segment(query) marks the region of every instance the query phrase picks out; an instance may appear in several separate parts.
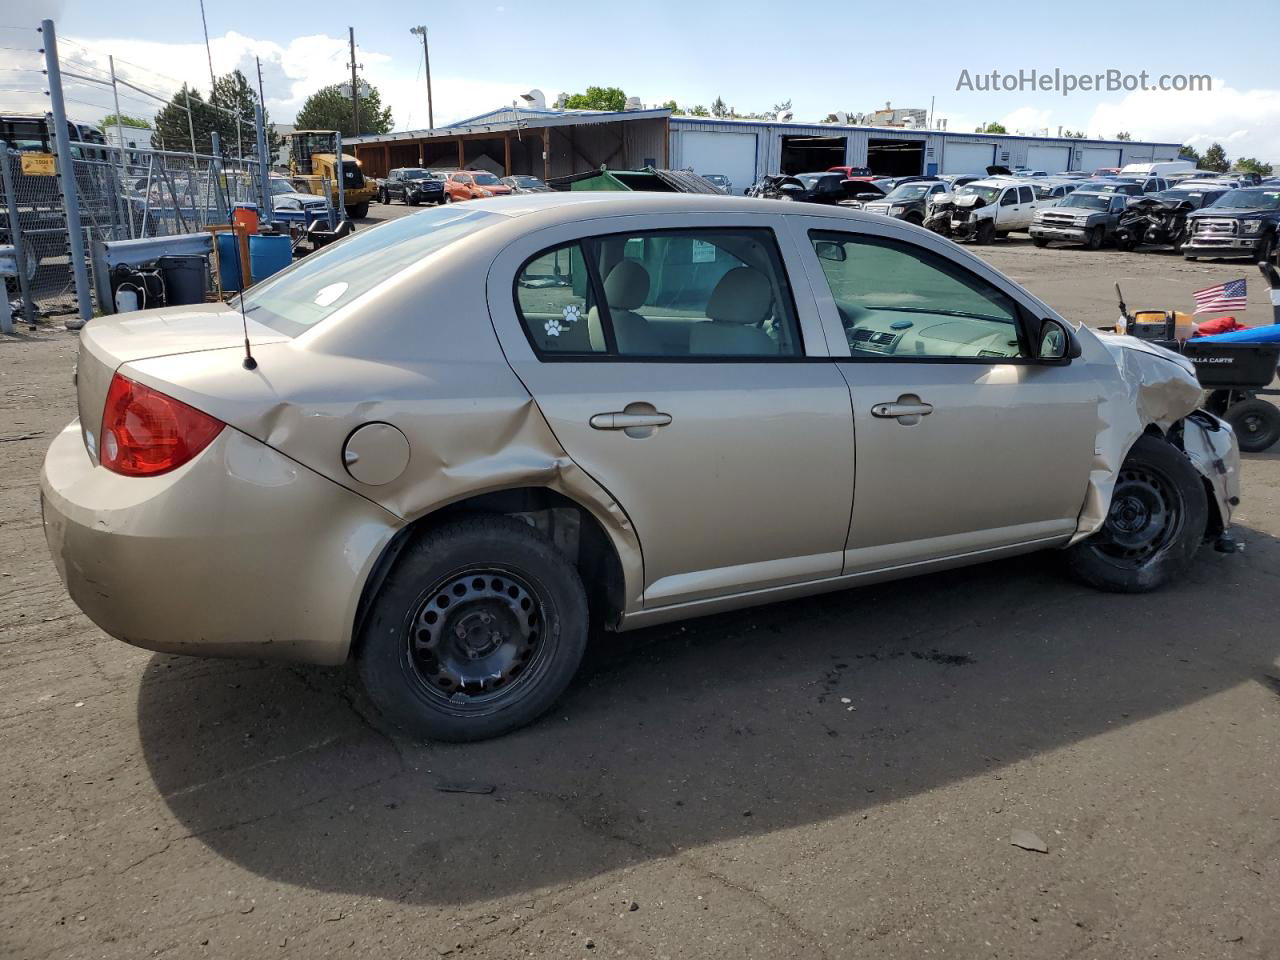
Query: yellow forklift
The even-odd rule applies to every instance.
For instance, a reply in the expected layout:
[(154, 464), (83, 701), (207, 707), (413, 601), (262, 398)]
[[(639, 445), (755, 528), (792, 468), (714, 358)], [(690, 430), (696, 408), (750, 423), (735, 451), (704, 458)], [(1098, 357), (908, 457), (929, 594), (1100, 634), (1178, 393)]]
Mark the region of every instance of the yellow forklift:
[(377, 193), (377, 185), (364, 177), (359, 162), (353, 155), (343, 152), (341, 158), (341, 182), (336, 169), (336, 156), (340, 141), (338, 132), (330, 130), (295, 130), (288, 135), (290, 149), (289, 162), (290, 178), (298, 188), (319, 196), (323, 196), (327, 179), (330, 203), (337, 209), (341, 202), (349, 218), (355, 219), (367, 217), (370, 203)]

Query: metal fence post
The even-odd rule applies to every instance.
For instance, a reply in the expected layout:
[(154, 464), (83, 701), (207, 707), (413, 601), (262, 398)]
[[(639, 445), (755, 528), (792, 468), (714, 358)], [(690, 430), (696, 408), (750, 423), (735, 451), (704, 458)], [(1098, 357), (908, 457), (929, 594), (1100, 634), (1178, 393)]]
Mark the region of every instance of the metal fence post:
[(335, 175), (337, 179), (337, 186), (338, 208), (337, 215), (339, 220), (347, 218), (345, 202), (345, 192), (344, 188), (345, 172), (343, 161), (343, 145), (341, 132), (337, 131), (335, 135)]
[(270, 221), (273, 213), (267, 152), (267, 141), (262, 104), (260, 100), (255, 105), (256, 138), (260, 184), (263, 200), (262, 204), (263, 222)]
[(71, 262), (78, 303), (79, 324), (67, 324), (73, 328), (78, 328), (92, 318), (92, 297), (88, 274), (75, 175), (68, 133), (68, 125), (63, 93), (54, 21), (46, 19), (41, 22), (54, 136), (56, 144), (59, 180), (62, 188)]
[(3, 181), (11, 245), (15, 248), (18, 270), (19, 289), (23, 307), (23, 318), (31, 329), (35, 329), (36, 322), (29, 281), (26, 272), (26, 258), (25, 243), (19, 218), (16, 192), (13, 180), (8, 144), (0, 139), (0, 175)]
[(231, 200), (226, 184), (225, 170), (223, 162), (221, 137), (217, 131), (211, 131), (212, 151), (209, 167), (210, 184), (215, 198), (217, 223), (230, 223), (229, 205)]

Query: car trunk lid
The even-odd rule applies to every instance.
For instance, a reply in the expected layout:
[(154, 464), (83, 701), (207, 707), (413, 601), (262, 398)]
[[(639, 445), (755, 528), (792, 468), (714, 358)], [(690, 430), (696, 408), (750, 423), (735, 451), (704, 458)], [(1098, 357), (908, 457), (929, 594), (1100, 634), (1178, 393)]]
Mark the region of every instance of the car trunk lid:
[[(105, 402), (112, 378), (121, 365), (142, 359), (214, 350), (243, 350), (245, 333), (240, 312), (224, 304), (204, 304), (151, 310), (92, 319), (81, 331), (76, 377), (78, 411), (86, 447), (94, 463), (98, 462), (98, 432)], [(252, 345), (288, 341), (288, 337), (248, 318), (248, 335)]]

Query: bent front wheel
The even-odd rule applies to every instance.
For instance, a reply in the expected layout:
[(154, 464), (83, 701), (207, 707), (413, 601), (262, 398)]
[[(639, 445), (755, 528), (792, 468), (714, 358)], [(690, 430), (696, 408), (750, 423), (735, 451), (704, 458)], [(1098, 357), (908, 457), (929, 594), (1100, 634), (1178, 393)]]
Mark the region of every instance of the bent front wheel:
[(1100, 530), (1068, 550), (1068, 565), (1075, 575), (1092, 586), (1112, 592), (1137, 593), (1157, 589), (1186, 571), (1204, 537), (1208, 515), (1207, 493), (1199, 474), (1182, 452), (1161, 437), (1143, 436), (1136, 441), (1118, 474), (1108, 514)]

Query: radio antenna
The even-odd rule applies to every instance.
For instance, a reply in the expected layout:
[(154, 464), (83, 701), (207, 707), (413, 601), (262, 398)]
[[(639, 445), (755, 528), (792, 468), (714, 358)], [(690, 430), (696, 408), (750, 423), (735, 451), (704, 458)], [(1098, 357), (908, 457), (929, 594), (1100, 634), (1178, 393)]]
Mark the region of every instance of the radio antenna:
[(244, 361), (242, 365), (246, 370), (257, 370), (257, 361), (253, 359), (253, 352), (248, 345), (248, 318), (244, 313), (244, 291), (241, 291), (236, 298), (241, 309), (241, 328), (244, 333)]

